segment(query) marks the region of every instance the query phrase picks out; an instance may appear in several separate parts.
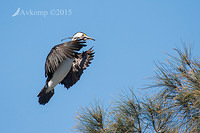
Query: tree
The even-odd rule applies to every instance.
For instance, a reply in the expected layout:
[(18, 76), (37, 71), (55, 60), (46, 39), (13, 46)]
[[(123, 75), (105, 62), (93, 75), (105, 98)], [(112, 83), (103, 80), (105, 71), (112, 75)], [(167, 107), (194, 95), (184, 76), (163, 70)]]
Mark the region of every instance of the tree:
[(106, 109), (101, 105), (97, 102), (89, 107), (82, 108), (77, 117), (76, 118), (77, 124), (76, 122), (75, 130), (81, 132), (110, 133), (108, 132), (121, 133), (127, 133), (136, 132), (141, 133), (152, 132), (161, 133), (166, 132), (171, 133), (194, 132), (200, 132), (200, 66), (199, 59), (192, 58), (191, 53), (191, 48), (189, 49), (185, 47), (184, 51), (177, 49), (173, 49), (178, 53), (178, 57), (174, 56), (168, 54), (170, 59), (165, 63), (159, 63), (154, 77), (154, 82), (148, 88), (154, 89), (158, 92), (152, 97), (148, 97), (142, 98), (138, 97), (134, 94), (132, 89), (130, 89), (130, 93), (121, 95), (118, 101), (115, 101), (113, 105), (107, 109)]
[(174, 117), (176, 124), (181, 132), (185, 131), (186, 132), (200, 132), (200, 65), (199, 60), (196, 59), (191, 57), (191, 49), (186, 48), (185, 46), (184, 52), (178, 49), (175, 49), (179, 56), (179, 58), (170, 55), (168, 56), (172, 59), (166, 61), (169, 64), (160, 64), (160, 66), (157, 66), (158, 70), (156, 74), (155, 81), (156, 81), (152, 87), (157, 87), (162, 89), (160, 93), (157, 97), (165, 101), (170, 109), (173, 110)]

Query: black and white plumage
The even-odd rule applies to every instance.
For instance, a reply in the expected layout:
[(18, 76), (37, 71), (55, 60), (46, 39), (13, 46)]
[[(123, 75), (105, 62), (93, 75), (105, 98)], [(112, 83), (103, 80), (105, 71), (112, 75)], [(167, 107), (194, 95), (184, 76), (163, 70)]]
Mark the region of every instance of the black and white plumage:
[(46, 59), (45, 68), (45, 77), (47, 77), (46, 83), (45, 85), (38, 95), (39, 99), (39, 103), (44, 105), (44, 104), (48, 103), (51, 98), (54, 94), (54, 88), (57, 84), (61, 83), (62, 84), (68, 89), (76, 83), (80, 78), (83, 72), (89, 65), (93, 59), (94, 55), (92, 48), (88, 50), (81, 53), (78, 53), (79, 50), (87, 45), (85, 44), (87, 39), (93, 40), (95, 40), (90, 37), (86, 36), (87, 35), (81, 32), (77, 32), (72, 38), (72, 41), (60, 44), (53, 47), (48, 55)]

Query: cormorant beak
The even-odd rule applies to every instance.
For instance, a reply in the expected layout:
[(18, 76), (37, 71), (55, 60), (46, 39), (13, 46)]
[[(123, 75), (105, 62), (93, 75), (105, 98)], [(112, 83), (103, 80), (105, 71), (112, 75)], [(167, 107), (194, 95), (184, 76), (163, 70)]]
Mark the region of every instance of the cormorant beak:
[(84, 38), (95, 41), (96, 40), (88, 36), (84, 36), (86, 37)]

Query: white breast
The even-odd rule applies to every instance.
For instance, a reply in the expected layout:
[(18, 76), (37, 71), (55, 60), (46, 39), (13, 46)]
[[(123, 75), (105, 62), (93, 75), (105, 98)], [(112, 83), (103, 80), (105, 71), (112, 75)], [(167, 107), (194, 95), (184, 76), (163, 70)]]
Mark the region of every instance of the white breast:
[(48, 83), (48, 87), (47, 92), (51, 91), (54, 87), (64, 79), (70, 70), (73, 62), (73, 59), (68, 59), (64, 60), (62, 64), (60, 64), (59, 68), (55, 71), (52, 78)]

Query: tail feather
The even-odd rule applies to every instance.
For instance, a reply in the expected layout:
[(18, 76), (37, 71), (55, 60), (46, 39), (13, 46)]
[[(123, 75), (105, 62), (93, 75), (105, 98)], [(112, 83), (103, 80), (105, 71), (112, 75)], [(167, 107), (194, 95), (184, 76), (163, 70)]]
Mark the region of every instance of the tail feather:
[(49, 101), (54, 94), (54, 89), (48, 92), (46, 92), (47, 88), (46, 84), (37, 96), (39, 97), (39, 101), (38, 102), (43, 105), (44, 105), (49, 102)]

